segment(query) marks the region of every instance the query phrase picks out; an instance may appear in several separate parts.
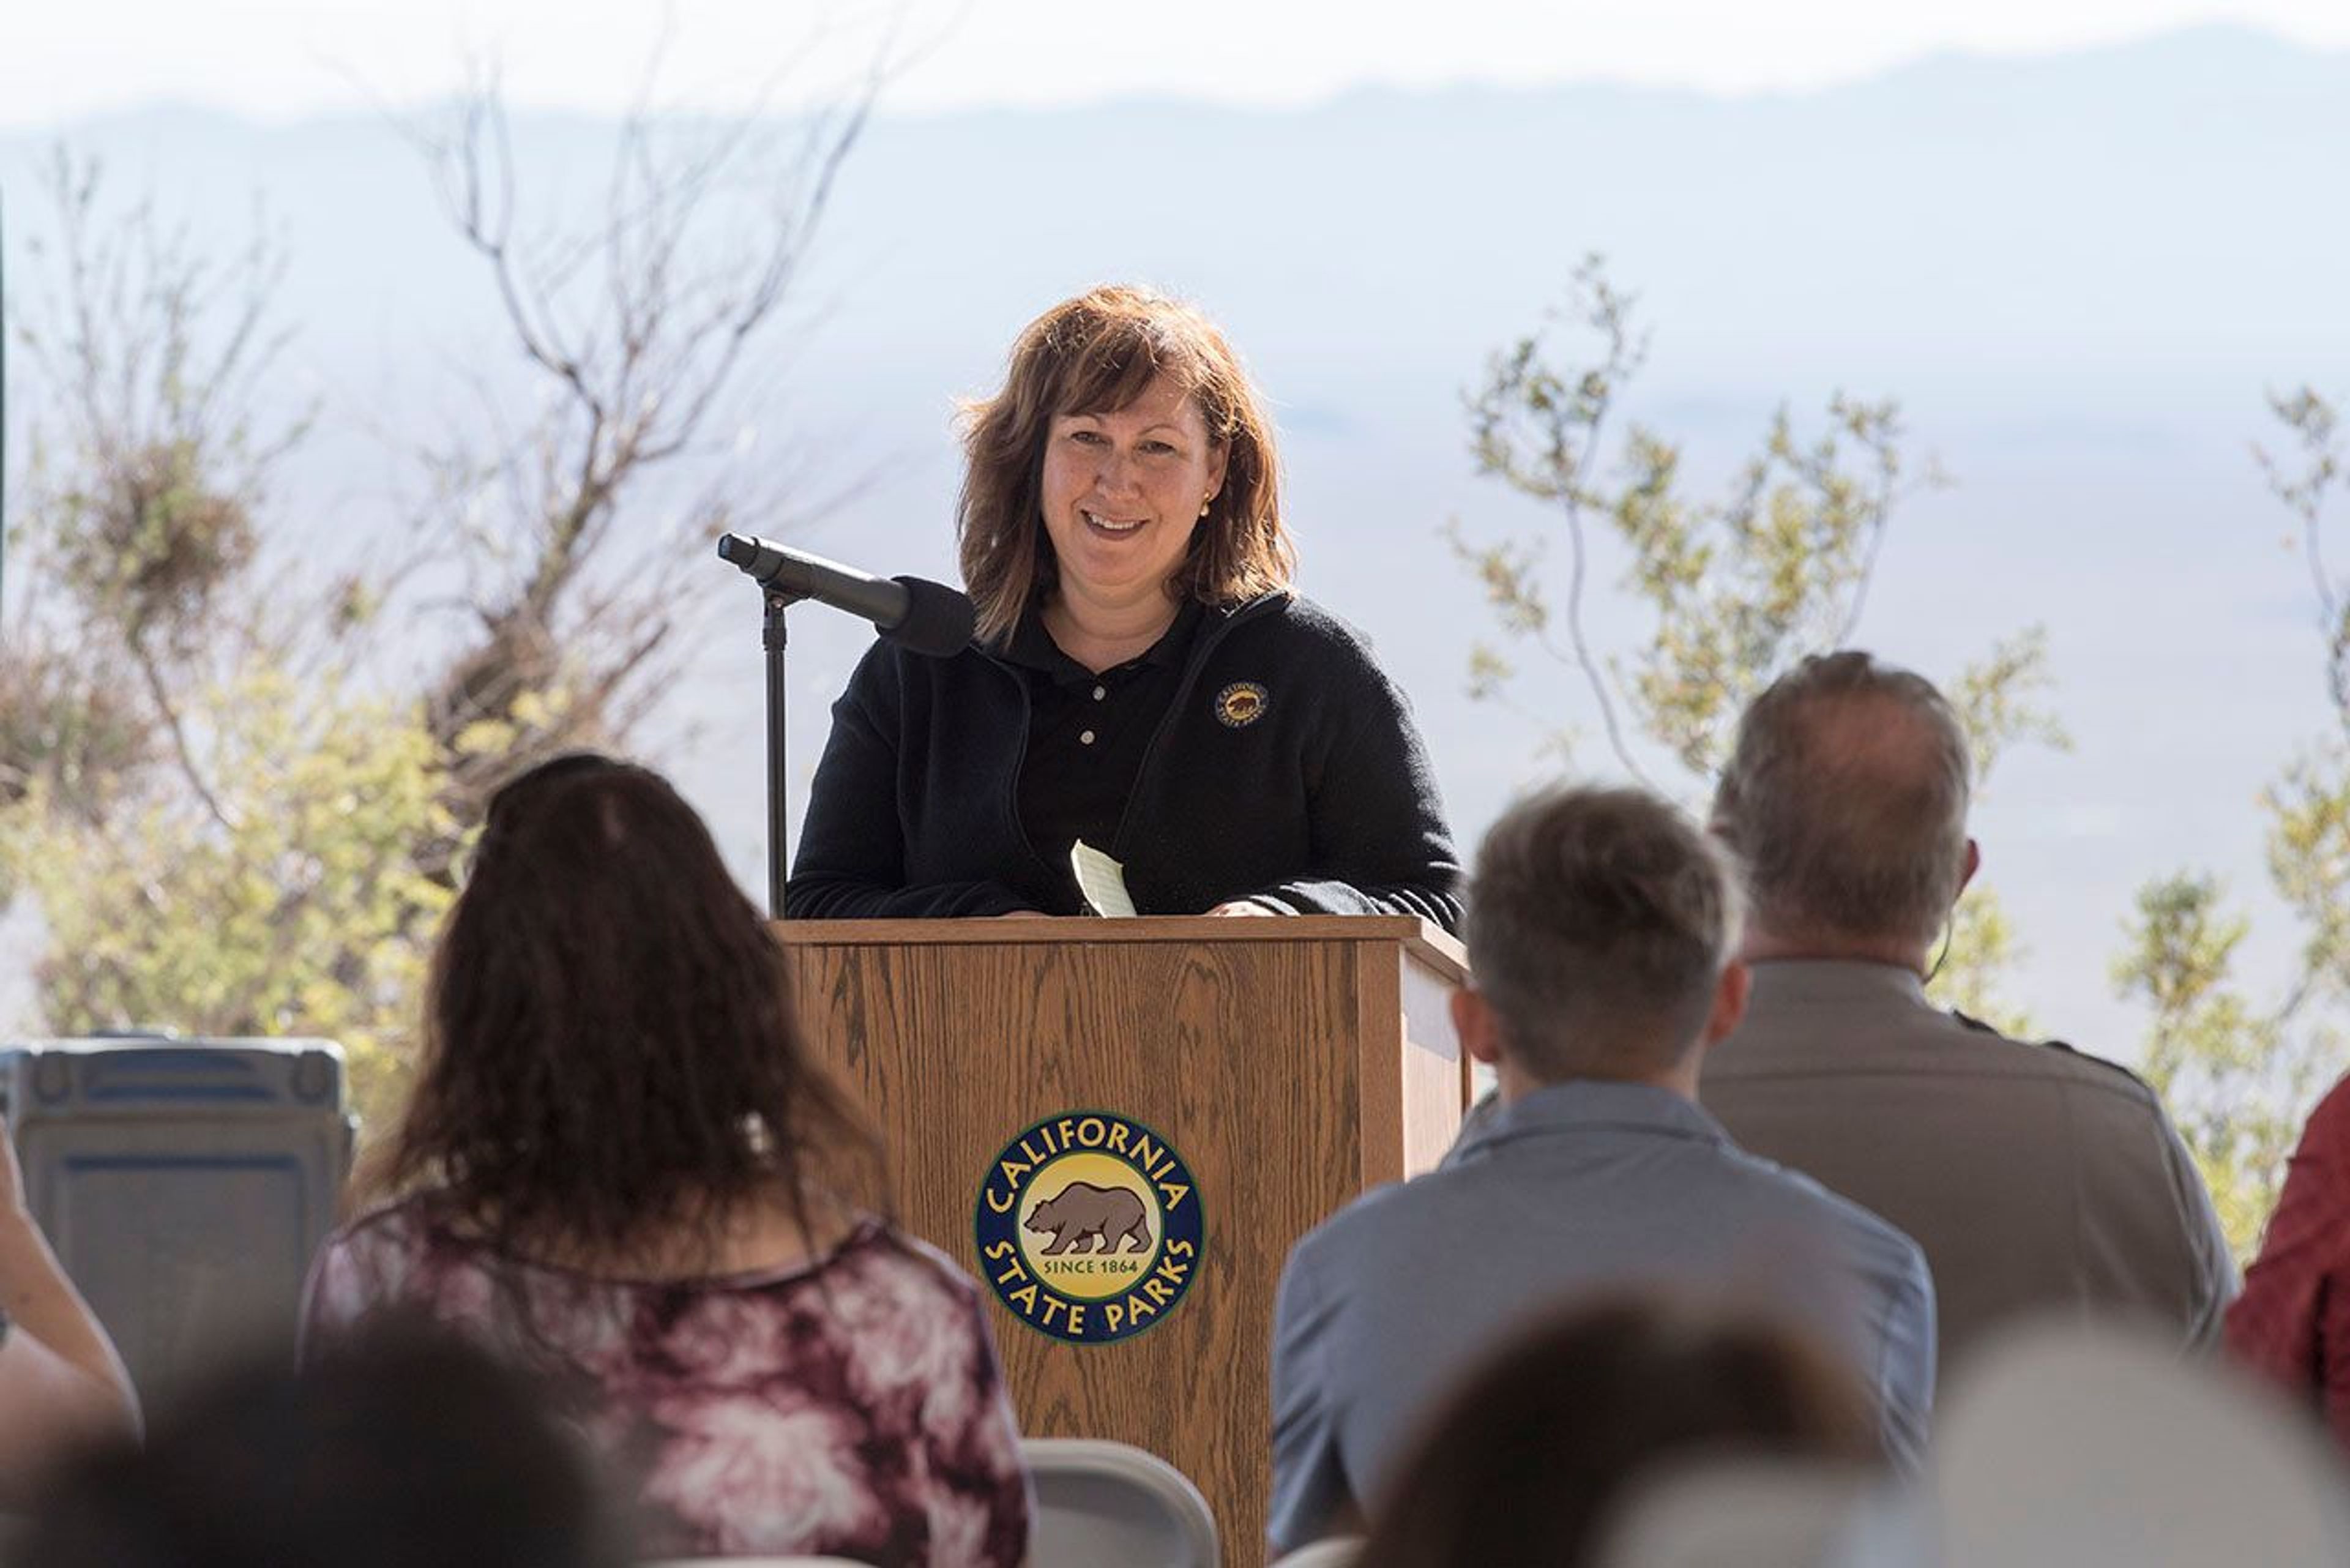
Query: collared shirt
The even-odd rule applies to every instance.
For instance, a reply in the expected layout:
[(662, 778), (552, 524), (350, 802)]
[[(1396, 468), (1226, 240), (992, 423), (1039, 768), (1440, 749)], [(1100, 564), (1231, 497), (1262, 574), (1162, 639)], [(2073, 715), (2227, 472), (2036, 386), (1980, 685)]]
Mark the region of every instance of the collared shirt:
[(1596, 1290), (1655, 1287), (1756, 1308), (1808, 1329), (1877, 1394), (1888, 1451), (1908, 1462), (1921, 1447), (1935, 1380), (1933, 1289), (1919, 1249), (1887, 1224), (1805, 1179), (1742, 1152), (1699, 1106), (1666, 1088), (1574, 1080), (1529, 1092), (1492, 1117), (1441, 1170), (1367, 1194), (1300, 1241), (1281, 1280), (1273, 1355), (1273, 1492), (1268, 1532), (1284, 1551), (1315, 1539), (1345, 1500), (1369, 1501), (1434, 1398), (1524, 1320)]
[(1744, 1148), (1802, 1171), (1898, 1225), (1924, 1247), (1939, 1287), (1943, 1367), (1957, 1367), (1990, 1329), (2028, 1312), (2091, 1313), (2156, 1320), (2186, 1343), (2210, 1343), (2235, 1286), (2232, 1262), (2200, 1176), (2151, 1089), (2122, 1068), (2062, 1046), (2016, 1042), (1931, 1005), (1915, 971), (1898, 966), (1858, 961), (1778, 961), (1755, 963), (1749, 1008), (1738, 1031), (1710, 1052), (1700, 1070), (1700, 1099)]
[(2270, 1376), (2297, 1400), (2319, 1407), (2341, 1446), (2350, 1451), (2350, 1078), (2334, 1086), (2312, 1113), (2291, 1160), (2278, 1205), (2266, 1228), (2259, 1254), (2246, 1271), (2242, 1293), (2226, 1314), (2224, 1341), (2231, 1355)]
[[(1455, 930), (1461, 916), (1457, 862), (1430, 761), (1403, 692), (1384, 675), (1361, 634), (1302, 597), (1274, 590), (1235, 606), (1205, 607), (1165, 719), (1133, 782), (1122, 833), (1111, 846), (1138, 910), (1148, 915), (1191, 915), (1244, 898), (1283, 913), (1408, 915)], [(920, 654), (882, 639), (867, 652), (840, 698), (807, 805), (785, 907), (794, 919), (926, 919), (989, 916), (1074, 904), (1065, 846), (1056, 869), (1020, 825), (1019, 777), (1031, 724), (1029, 675), (995, 650), (973, 645), (947, 659)]]
[(1147, 752), (1175, 696), (1201, 618), (1201, 607), (1187, 600), (1165, 633), (1142, 655), (1096, 673), (1061, 650), (1036, 614), (1022, 618), (1004, 654), (1028, 678), (1031, 723), (1018, 785), (1020, 822), (1030, 844), (1066, 885), (1067, 905), (1046, 913), (1077, 913), (1085, 907), (1067, 867), (1070, 849), (1078, 839), (1105, 853), (1112, 848)]

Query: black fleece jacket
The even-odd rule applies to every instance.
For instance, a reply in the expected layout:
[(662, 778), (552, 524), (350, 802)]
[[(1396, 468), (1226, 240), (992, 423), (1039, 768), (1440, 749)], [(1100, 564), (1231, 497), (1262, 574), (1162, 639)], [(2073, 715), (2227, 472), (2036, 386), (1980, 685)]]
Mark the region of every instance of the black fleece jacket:
[[(1246, 897), (1291, 913), (1401, 913), (1458, 929), (1460, 870), (1428, 758), (1401, 692), (1381, 673), (1358, 633), (1305, 599), (1273, 594), (1233, 609), (1206, 612), (1169, 711), (1143, 760), (1110, 854), (1125, 864), (1127, 887), (1141, 914), (1189, 914)], [(915, 918), (1071, 911), (1066, 846), (1031, 846), (1019, 823), (1018, 784), (1030, 722), (1025, 676), (976, 646), (937, 659), (877, 642), (834, 707), (833, 730), (816, 774), (785, 898), (792, 918)]]

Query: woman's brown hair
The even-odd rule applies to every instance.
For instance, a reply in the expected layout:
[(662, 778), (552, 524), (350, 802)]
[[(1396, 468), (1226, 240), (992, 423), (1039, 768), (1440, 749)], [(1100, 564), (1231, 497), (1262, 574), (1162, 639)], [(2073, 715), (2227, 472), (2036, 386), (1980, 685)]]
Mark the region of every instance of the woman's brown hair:
[(1212, 443), (1225, 452), (1224, 477), (1169, 588), (1176, 597), (1227, 606), (1292, 586), (1295, 552), (1279, 514), (1276, 448), (1260, 394), (1221, 332), (1194, 307), (1148, 289), (1105, 285), (1052, 308), (1024, 330), (1014, 348), (1004, 385), (995, 396), (966, 404), (964, 436), (967, 467), (958, 511), (959, 564), (978, 611), (977, 632), (983, 642), (999, 639), (1051, 594), (1058, 570), (1041, 517), (1041, 474), (1045, 441), (1055, 415), (1116, 412), (1134, 404), (1155, 379), (1164, 377), (1194, 400)]
[(506, 1256), (625, 1258), (647, 1247), (714, 1250), (725, 1223), (760, 1199), (780, 1196), (813, 1246), (817, 1196), (856, 1205), (879, 1199), (880, 1146), (853, 1106), (812, 1060), (795, 1012), (782, 950), (770, 927), (731, 877), (704, 823), (663, 778), (645, 768), (584, 753), (545, 762), (505, 785), (492, 800), (469, 877), (444, 925), (428, 978), (424, 1054), (419, 1077), (381, 1170), (390, 1188), (436, 1187), (451, 1216)]
[(1659, 1297), (1627, 1296), (1571, 1307), (1505, 1345), (1468, 1377), (1432, 1418), (1371, 1509), (1372, 1530), (1355, 1568), (1457, 1568), (1492, 1563), (1534, 1563), (1570, 1568), (1591, 1562), (1627, 1487), (1659, 1463), (1750, 1454), (1869, 1466), (1884, 1459), (1870, 1397), (1853, 1374), (1804, 1337), (1768, 1320), (1709, 1310)]

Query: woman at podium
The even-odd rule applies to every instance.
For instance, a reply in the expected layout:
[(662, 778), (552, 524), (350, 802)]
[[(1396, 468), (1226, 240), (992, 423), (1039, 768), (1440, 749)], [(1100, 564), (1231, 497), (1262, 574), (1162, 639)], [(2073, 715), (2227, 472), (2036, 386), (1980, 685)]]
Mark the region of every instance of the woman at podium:
[(1218, 329), (1190, 306), (1143, 289), (1104, 286), (1052, 308), (1020, 335), (1001, 391), (967, 408), (958, 533), (962, 576), (979, 613), (972, 644), (943, 659), (877, 642), (837, 703), (785, 895), (792, 918), (908, 918), (1119, 912), (1118, 883), (1138, 914), (1396, 913), (1456, 926), (1458, 864), (1427, 754), (1404, 698), (1354, 629), (1293, 591), (1295, 552), (1280, 510), (1274, 436), (1258, 391)]

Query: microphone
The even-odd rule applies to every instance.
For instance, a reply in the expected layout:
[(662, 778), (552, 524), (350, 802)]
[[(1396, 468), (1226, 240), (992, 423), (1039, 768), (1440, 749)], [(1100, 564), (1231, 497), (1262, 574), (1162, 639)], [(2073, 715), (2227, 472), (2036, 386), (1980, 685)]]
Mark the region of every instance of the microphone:
[(718, 554), (769, 590), (796, 599), (814, 599), (871, 621), (882, 636), (929, 657), (950, 657), (969, 643), (974, 628), (975, 609), (966, 594), (919, 577), (879, 578), (824, 558), (747, 535), (728, 532), (718, 541)]

